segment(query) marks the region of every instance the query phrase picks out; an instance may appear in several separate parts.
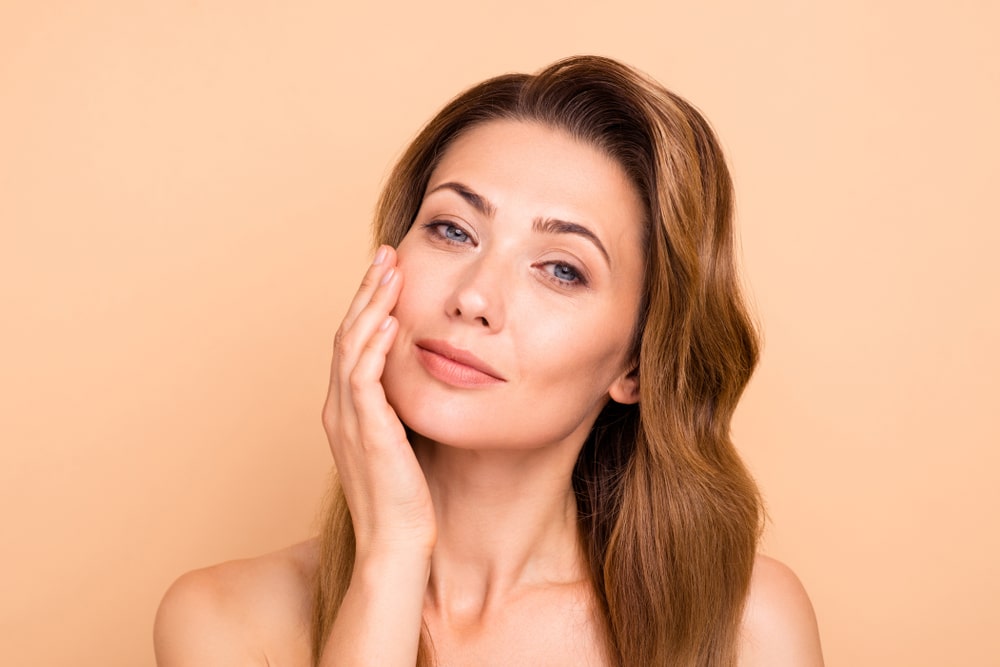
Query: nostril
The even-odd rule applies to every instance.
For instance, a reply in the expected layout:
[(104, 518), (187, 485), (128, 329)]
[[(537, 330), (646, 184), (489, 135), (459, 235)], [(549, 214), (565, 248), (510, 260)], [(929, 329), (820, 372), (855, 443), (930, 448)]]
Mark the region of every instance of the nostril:
[(483, 326), (488, 327), (490, 326), (488, 320), (484, 317), (479, 317), (478, 319), (480, 320), (483, 325)]

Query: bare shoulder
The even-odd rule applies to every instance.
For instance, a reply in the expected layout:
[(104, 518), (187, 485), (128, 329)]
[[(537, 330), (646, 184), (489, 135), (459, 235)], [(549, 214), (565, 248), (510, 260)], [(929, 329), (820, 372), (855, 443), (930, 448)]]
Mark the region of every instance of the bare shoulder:
[(314, 540), (259, 557), (228, 562), (184, 574), (171, 585), (160, 604), (154, 627), (154, 641), (158, 667), (193, 667), (224, 664), (262, 665), (273, 664), (309, 664), (312, 579), (316, 564), (317, 545)]
[(781, 562), (759, 554), (755, 564), (749, 596), (744, 614), (739, 663), (742, 667), (822, 667), (823, 661), (817, 622), (813, 608), (805, 589), (793, 571)]

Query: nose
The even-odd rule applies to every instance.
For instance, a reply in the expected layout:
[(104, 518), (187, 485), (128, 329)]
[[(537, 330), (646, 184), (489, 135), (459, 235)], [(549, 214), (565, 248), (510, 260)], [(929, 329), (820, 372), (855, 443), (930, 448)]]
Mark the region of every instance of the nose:
[(479, 258), (464, 268), (445, 305), (450, 317), (495, 331), (501, 329), (504, 323), (505, 308), (503, 291), (504, 273), (499, 267), (494, 266), (484, 258)]

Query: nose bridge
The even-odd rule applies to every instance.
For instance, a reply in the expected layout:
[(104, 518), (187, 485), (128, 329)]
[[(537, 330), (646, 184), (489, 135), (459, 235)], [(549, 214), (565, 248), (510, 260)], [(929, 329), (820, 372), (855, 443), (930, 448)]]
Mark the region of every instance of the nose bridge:
[(494, 329), (503, 326), (505, 309), (503, 284), (505, 279), (510, 280), (513, 276), (503, 270), (503, 263), (497, 253), (483, 248), (468, 264), (459, 275), (449, 300), (448, 307), (450, 315)]

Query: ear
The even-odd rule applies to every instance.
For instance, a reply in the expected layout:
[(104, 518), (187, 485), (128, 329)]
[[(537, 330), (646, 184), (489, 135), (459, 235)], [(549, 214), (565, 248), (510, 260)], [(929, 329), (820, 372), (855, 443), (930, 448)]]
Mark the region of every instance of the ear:
[(622, 404), (633, 404), (638, 403), (640, 398), (639, 387), (638, 367), (634, 367), (616, 378), (609, 389), (610, 398), (616, 402)]

